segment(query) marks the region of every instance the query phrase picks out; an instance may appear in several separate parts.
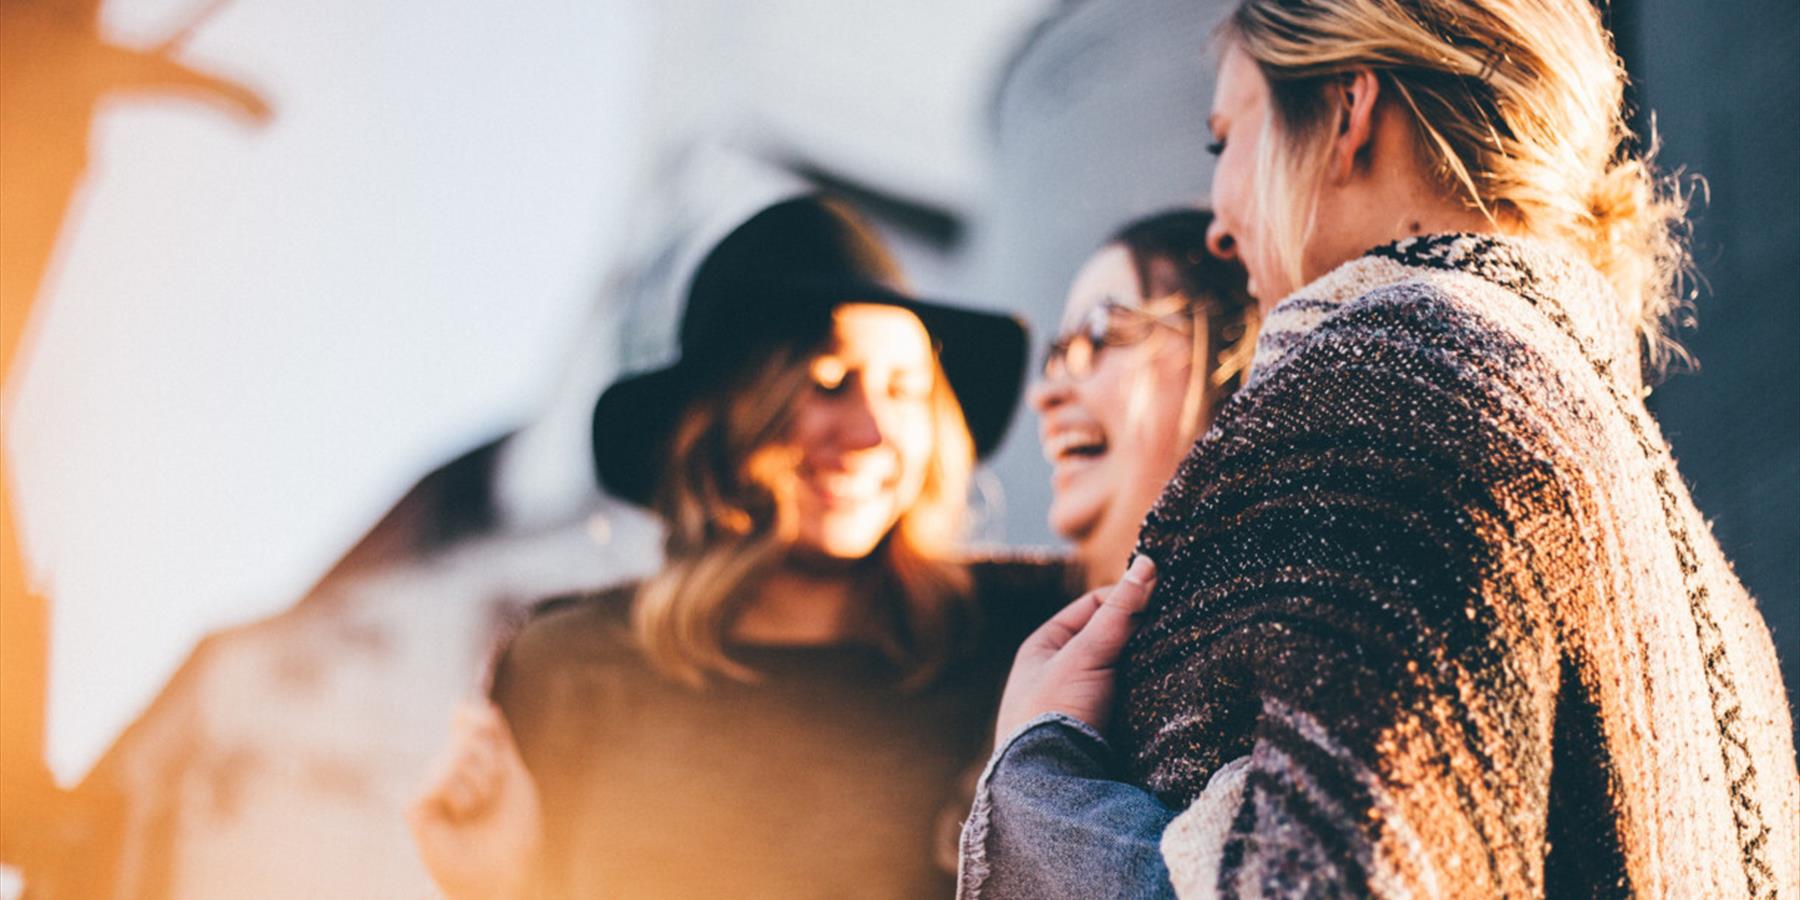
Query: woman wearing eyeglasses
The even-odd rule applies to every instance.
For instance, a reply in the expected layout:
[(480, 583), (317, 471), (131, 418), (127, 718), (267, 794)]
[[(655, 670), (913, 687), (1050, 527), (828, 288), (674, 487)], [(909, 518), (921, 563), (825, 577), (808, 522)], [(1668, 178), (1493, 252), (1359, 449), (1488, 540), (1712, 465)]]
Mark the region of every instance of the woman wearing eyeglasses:
[(1647, 379), (1670, 350), (1664, 327), (1686, 255), (1684, 198), (1641, 152), (1656, 142), (1628, 128), (1622, 65), (1596, 6), (1584, 0), (1240, 0), (1226, 20), (1209, 126), (1215, 139), (1212, 247), (1245, 263), (1250, 293), (1269, 307), (1251, 378), (1193, 449), (1145, 521), (1138, 560), (1103, 601), (1061, 613), (1022, 648), (1001, 704), (998, 750), (983, 775), (964, 834), (960, 898), (1233, 897), (1800, 897), (1800, 797), (1790, 713), (1768, 628), (1692, 500), (1645, 399)]
[(1073, 556), (1090, 588), (1119, 581), (1146, 512), (1219, 406), (1243, 380), (1253, 350), (1258, 319), (1256, 305), (1245, 291), (1244, 269), (1208, 253), (1205, 243), (1211, 212), (1183, 208), (1150, 216), (1123, 227), (1086, 261), (1071, 285), (1059, 337), (1051, 345), (1030, 401), (1039, 416), (1042, 451), (1054, 468), (1049, 523), (1054, 531), (1075, 546)]

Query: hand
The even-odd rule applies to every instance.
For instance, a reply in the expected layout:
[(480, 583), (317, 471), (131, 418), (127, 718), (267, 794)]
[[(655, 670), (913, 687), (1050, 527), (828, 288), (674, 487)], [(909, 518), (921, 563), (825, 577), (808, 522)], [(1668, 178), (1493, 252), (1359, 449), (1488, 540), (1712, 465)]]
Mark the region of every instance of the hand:
[(432, 878), (451, 900), (500, 900), (526, 896), (538, 848), (541, 815), (534, 783), (518, 751), (503, 716), (490, 702), (463, 704), (455, 713), (450, 744), (434, 763), (407, 816), (417, 848)]
[(1107, 726), (1115, 680), (1114, 666), (1125, 643), (1137, 626), (1134, 617), (1145, 608), (1155, 579), (1154, 562), (1141, 555), (1135, 558), (1119, 583), (1089, 591), (1060, 611), (1025, 640), (1018, 652), (1000, 704), (996, 740), (1001, 742), (1030, 720), (1048, 712), (1060, 712), (1100, 729)]

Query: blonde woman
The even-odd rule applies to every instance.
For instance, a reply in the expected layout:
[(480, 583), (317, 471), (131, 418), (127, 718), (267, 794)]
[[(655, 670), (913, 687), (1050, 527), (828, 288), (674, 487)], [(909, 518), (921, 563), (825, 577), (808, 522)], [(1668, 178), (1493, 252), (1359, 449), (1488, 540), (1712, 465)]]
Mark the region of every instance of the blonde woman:
[[(1147, 520), (1134, 565), (1117, 587), (1065, 611), (1022, 647), (1002, 705), (998, 742), (963, 835), (962, 897), (1249, 896), (1794, 896), (1800, 893), (1800, 798), (1790, 718), (1767, 628), (1697, 512), (1643, 398), (1644, 377), (1672, 351), (1662, 328), (1683, 262), (1683, 200), (1636, 149), (1621, 110), (1623, 71), (1594, 6), (1582, 0), (1243, 0), (1228, 21), (1210, 124), (1216, 139), (1213, 247), (1246, 263), (1250, 290), (1268, 308), (1250, 379), (1186, 460)], [(1116, 666), (1120, 715), (1109, 715)]]
[(1245, 292), (1242, 266), (1209, 253), (1206, 243), (1212, 214), (1200, 209), (1172, 209), (1144, 217), (1122, 227), (1085, 261), (1070, 286), (1059, 335), (1050, 345), (1028, 401), (1038, 415), (1041, 446), (1053, 469), (1049, 522), (1053, 530), (1072, 545), (1074, 561), (1089, 589), (1116, 582), (1124, 572), (1144, 516), (1191, 446), (1246, 375), (1259, 319), (1255, 303)]
[(431, 873), (450, 896), (807, 897), (907, 898), (950, 893), (948, 855), (961, 775), (980, 754), (1007, 659), (1022, 637), (1066, 599), (1059, 569), (1043, 565), (961, 564), (953, 558), (972, 461), (998, 444), (1023, 377), (1024, 331), (1013, 319), (918, 301), (895, 291), (896, 270), (869, 231), (833, 202), (804, 197), (766, 209), (721, 241), (697, 272), (684, 310), (678, 363), (616, 383), (598, 401), (594, 421), (597, 470), (610, 491), (653, 507), (668, 525), (666, 568), (640, 585), (541, 606), (496, 664), (492, 709), (464, 712), (453, 750), (412, 811), (414, 833)]

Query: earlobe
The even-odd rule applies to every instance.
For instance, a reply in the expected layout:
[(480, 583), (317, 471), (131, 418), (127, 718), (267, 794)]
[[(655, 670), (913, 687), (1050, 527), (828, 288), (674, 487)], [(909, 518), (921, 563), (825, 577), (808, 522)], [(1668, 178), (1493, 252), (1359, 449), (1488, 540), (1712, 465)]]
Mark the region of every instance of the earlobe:
[(1361, 68), (1345, 74), (1335, 88), (1340, 92), (1339, 123), (1336, 136), (1331, 169), (1333, 177), (1341, 183), (1352, 177), (1372, 146), (1376, 102), (1379, 92), (1379, 80), (1371, 69)]

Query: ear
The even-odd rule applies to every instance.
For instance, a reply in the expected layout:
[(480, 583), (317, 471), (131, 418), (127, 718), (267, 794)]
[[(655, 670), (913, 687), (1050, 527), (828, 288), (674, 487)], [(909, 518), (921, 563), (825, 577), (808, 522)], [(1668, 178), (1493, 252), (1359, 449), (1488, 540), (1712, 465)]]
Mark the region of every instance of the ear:
[(1330, 177), (1340, 183), (1347, 181), (1356, 171), (1358, 160), (1371, 148), (1375, 122), (1375, 110), (1381, 82), (1370, 68), (1358, 68), (1343, 75), (1332, 89), (1339, 94), (1338, 128), (1334, 140), (1330, 163)]

